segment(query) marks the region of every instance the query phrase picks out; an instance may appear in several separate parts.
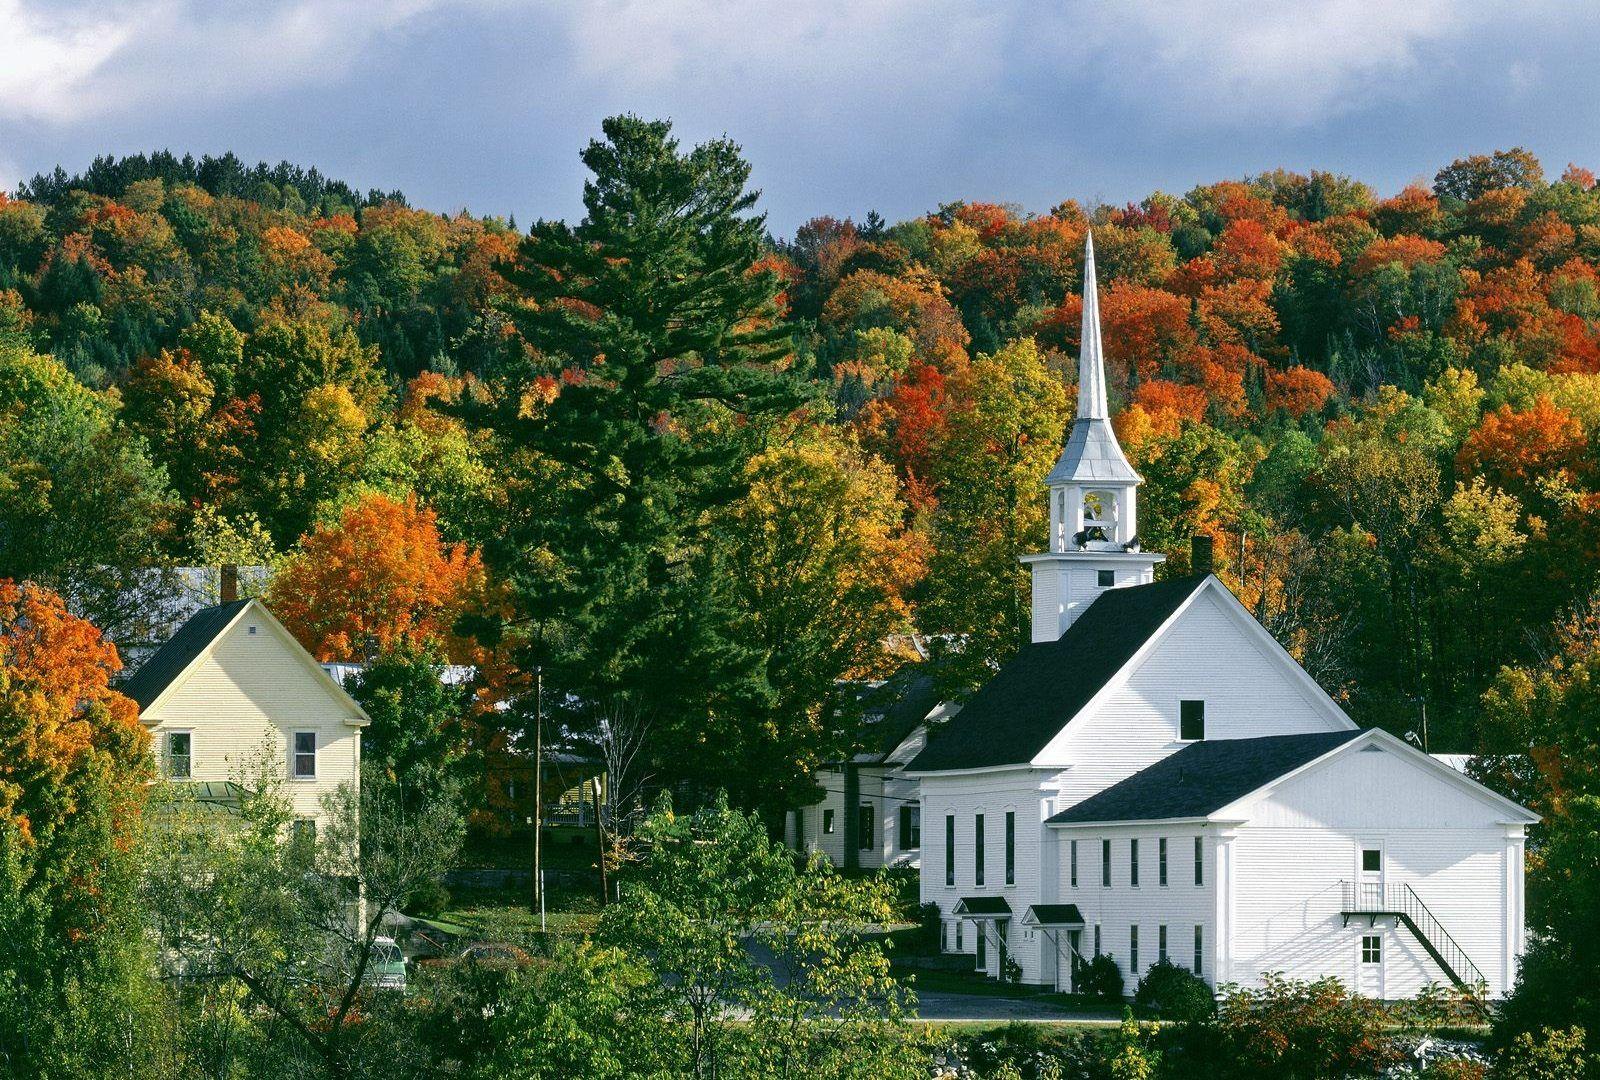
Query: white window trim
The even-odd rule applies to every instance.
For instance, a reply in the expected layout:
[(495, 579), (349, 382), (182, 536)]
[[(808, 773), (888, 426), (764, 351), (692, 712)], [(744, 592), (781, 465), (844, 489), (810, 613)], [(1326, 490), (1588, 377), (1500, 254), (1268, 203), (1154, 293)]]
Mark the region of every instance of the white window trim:
[[(318, 778), (318, 769), (321, 746), (318, 734), (314, 729), (298, 729), (291, 732), (289, 752), (289, 778), (291, 782), (315, 782)], [(300, 754), (297, 750), (298, 735), (309, 734), (313, 737), (312, 764), (312, 772), (308, 775), (299, 773), (297, 766)]]
[[(162, 730), (159, 744), (160, 766), (163, 778), (170, 780), (188, 780), (193, 779), (195, 751), (193, 730), (189, 728), (174, 728)], [(181, 734), (189, 736), (189, 766), (188, 775), (184, 777), (173, 777), (170, 772), (170, 740), (172, 736)]]

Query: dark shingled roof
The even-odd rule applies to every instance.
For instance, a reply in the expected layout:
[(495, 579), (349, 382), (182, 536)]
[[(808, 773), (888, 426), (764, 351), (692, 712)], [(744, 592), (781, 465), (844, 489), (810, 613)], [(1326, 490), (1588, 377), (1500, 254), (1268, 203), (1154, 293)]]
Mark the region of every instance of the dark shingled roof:
[(1013, 913), (1010, 905), (1003, 897), (986, 896), (960, 898), (953, 913), (977, 916), (1008, 916)]
[(926, 748), (907, 766), (907, 772), (957, 770), (1026, 763), (1042, 750), (1103, 686), (1115, 676), (1156, 631), (1199, 588), (1209, 575), (1197, 575), (1153, 584), (1109, 589), (1096, 598), (1057, 641), (1029, 644), (995, 674), (945, 726), (933, 733)]
[(1027, 919), (1041, 926), (1080, 926), (1085, 923), (1077, 906), (1073, 904), (1037, 904), (1030, 907)]
[(135, 701), (142, 710), (147, 709), (160, 695), (223, 630), (250, 600), (246, 599), (200, 609), (185, 622), (170, 639), (166, 642), (119, 687), (121, 692)]
[(882, 683), (862, 694), (863, 724), (861, 739), (862, 755), (881, 761), (905, 740), (940, 702), (932, 675), (919, 670), (926, 665), (908, 664), (897, 671)]
[(1194, 743), (1047, 820), (1051, 824), (1147, 821), (1203, 817), (1363, 734), (1360, 730), (1337, 731)]

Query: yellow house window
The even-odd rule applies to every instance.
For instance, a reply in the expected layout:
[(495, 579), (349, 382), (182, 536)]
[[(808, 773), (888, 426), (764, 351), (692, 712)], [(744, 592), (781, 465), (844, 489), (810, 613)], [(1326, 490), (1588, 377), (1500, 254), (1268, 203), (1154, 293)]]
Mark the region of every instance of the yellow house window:
[(291, 768), (291, 776), (295, 779), (316, 779), (316, 733), (309, 731), (294, 732)]
[(168, 732), (165, 741), (165, 774), (170, 779), (187, 779), (191, 778), (192, 756), (192, 734), (186, 731), (180, 732)]

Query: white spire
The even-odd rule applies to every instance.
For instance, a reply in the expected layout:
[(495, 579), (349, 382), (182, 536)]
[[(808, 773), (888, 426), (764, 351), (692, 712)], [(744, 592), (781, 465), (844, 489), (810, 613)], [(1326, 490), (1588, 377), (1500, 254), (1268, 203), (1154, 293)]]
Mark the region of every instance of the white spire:
[(1079, 371), (1078, 404), (1077, 414), (1078, 418), (1109, 419), (1093, 242), (1091, 230), (1086, 233)]

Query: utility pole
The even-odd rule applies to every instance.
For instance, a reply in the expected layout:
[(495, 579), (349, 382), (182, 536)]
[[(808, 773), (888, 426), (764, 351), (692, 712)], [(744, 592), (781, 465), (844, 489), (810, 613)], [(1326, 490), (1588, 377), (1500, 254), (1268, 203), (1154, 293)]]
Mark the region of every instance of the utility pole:
[(606, 847), (604, 829), (601, 813), (602, 806), (601, 793), (601, 774), (597, 773), (591, 780), (593, 808), (598, 849), (598, 861), (600, 892), (600, 903), (603, 908), (608, 903), (608, 891), (606, 867)]
[(542, 664), (536, 667), (534, 775), (533, 840), (532, 886), (530, 910), (537, 914), (542, 910), (543, 894), (541, 847), (542, 815)]

